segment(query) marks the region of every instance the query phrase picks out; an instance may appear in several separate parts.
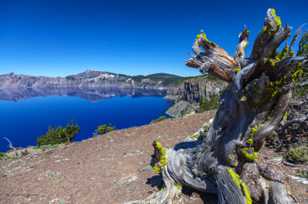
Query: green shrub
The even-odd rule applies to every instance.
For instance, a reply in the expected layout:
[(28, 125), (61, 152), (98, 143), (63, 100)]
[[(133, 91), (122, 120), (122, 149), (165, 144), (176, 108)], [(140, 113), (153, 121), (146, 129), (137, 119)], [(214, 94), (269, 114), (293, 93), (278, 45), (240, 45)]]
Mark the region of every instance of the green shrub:
[(308, 147), (306, 146), (298, 146), (300, 147), (290, 148), (286, 156), (286, 158), (289, 162), (296, 163), (303, 163), (308, 162)]
[(308, 170), (299, 170), (296, 175), (300, 177), (308, 179)]
[(219, 102), (219, 100), (220, 96), (218, 95), (214, 95), (210, 97), (210, 100), (206, 99), (208, 98), (203, 97), (200, 102), (200, 112), (204, 112), (205, 111), (214, 109), (218, 108)]
[(96, 130), (95, 132), (100, 135), (105, 134), (114, 130), (116, 128), (114, 127), (110, 124), (101, 124), (103, 125), (99, 125)]
[(60, 144), (49, 144), (47, 145), (42, 145), (37, 148), (38, 149), (43, 151), (55, 149), (60, 146), (58, 145)]
[(80, 129), (80, 128), (77, 124), (71, 123), (70, 123), (64, 127), (58, 127), (54, 128), (52, 127), (48, 129), (47, 133), (41, 136), (37, 139), (37, 144), (38, 146), (49, 145), (53, 145), (63, 143), (69, 143), (75, 136), (75, 135), (79, 133)]
[(5, 159), (7, 157), (5, 153), (1, 152), (0, 153), (0, 160), (3, 159)]

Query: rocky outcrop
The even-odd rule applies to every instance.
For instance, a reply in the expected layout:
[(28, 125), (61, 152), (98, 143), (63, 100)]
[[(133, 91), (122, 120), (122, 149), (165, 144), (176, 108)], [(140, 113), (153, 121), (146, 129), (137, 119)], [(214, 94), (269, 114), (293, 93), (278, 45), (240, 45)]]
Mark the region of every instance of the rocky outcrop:
[(196, 77), (185, 79), (184, 81), (178, 88), (173, 95), (176, 95), (178, 101), (183, 100), (194, 104), (198, 104), (204, 99), (210, 100), (213, 96), (215, 96), (219, 95), (222, 90), (226, 87), (226, 83), (220, 80), (213, 78), (209, 76), (204, 76), (200, 77)]
[(168, 90), (168, 94), (166, 98), (174, 101), (174, 105), (167, 111), (167, 114), (172, 117), (181, 117), (188, 113), (197, 112), (199, 111), (210, 110), (216, 107), (214, 103), (218, 103), (218, 99), (221, 92), (226, 87), (226, 83), (220, 80), (214, 78), (210, 76), (204, 76), (200, 77), (194, 77), (186, 79), (176, 88), (172, 88)]
[(188, 114), (196, 112), (196, 110), (197, 108), (190, 103), (186, 101), (181, 100), (176, 103), (166, 111), (166, 114), (172, 117), (176, 118), (181, 117)]

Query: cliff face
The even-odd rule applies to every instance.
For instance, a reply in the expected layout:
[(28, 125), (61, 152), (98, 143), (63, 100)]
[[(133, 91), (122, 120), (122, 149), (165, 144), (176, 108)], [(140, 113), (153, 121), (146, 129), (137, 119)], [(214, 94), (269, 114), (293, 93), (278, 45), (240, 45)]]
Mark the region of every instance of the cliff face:
[(180, 76), (170, 74), (160, 73), (143, 76), (143, 75), (132, 76), (99, 71), (90, 71), (92, 70), (64, 77), (48, 77), (40, 76), (18, 75), (13, 73), (0, 75), (0, 99), (5, 100), (16, 100), (38, 96), (60, 95), (77, 96), (88, 99), (93, 100), (115, 96), (132, 96), (155, 95), (166, 95), (168, 90), (176, 89), (180, 83), (182, 83), (185, 78)]
[(177, 118), (191, 113), (214, 109), (217, 107), (220, 94), (226, 86), (224, 82), (208, 76), (202, 76), (200, 77), (195, 77), (186, 79), (176, 88), (170, 88), (168, 91), (168, 98), (169, 98), (175, 101), (175, 104), (171, 107), (166, 112), (169, 116)]
[(222, 81), (206, 76), (203, 76), (201, 77), (196, 77), (187, 79), (183, 81), (177, 89), (173, 89), (169, 90), (169, 92), (173, 91), (174, 92), (169, 94), (172, 95), (176, 96), (176, 101), (182, 101), (180, 100), (186, 101), (193, 104), (200, 104), (204, 99), (209, 100), (213, 97), (217, 97), (220, 93), (226, 86), (226, 83)]
[(8, 74), (0, 75), (0, 89), (11, 89), (30, 88), (34, 89), (55, 88), (113, 88), (115, 87), (121, 89), (148, 89), (165, 90), (169, 87), (176, 86), (174, 85), (184, 77), (168, 74), (156, 74), (144, 76), (131, 76), (106, 72), (96, 71), (86, 71), (80, 74), (65, 76), (67, 77), (50, 77), (21, 75), (17, 75), (13, 73)]

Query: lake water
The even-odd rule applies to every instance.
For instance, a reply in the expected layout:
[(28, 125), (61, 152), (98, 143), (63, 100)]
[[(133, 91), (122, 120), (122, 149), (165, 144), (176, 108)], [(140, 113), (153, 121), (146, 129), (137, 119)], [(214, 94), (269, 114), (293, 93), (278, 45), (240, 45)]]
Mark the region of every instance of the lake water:
[(128, 96), (118, 96), (92, 101), (74, 96), (45, 96), (43, 97), (36, 97), (24, 99), (16, 101), (0, 100), (0, 151), (4, 151), (8, 150), (8, 144), (2, 137), (6, 137), (10, 139), (15, 147), (24, 147), (32, 145), (36, 145), (36, 141), (37, 137), (45, 133), (49, 126), (63, 126), (72, 121), (76, 123), (80, 126), (80, 132), (74, 140), (79, 141), (91, 137), (99, 124), (110, 123), (120, 129), (147, 124), (161, 116), (171, 104), (161, 96), (140, 96), (136, 97)]

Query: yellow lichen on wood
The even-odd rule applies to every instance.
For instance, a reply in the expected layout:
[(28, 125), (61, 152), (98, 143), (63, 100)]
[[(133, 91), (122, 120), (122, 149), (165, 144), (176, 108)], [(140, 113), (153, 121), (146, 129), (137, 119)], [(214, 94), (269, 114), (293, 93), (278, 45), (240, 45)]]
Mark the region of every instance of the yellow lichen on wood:
[(302, 64), (300, 61), (296, 66), (294, 70), (294, 72), (293, 72), (291, 77), (293, 82), (297, 82), (299, 78), (303, 76), (304, 72), (303, 69)]
[(273, 7), (271, 10), (271, 13), (274, 18), (274, 22), (275, 20), (276, 25), (278, 28), (279, 29), (280, 28), (282, 24), (281, 19), (276, 13), (276, 11)]
[(229, 165), (232, 167), (237, 167), (238, 165), (238, 160), (236, 155), (234, 154), (230, 154), (227, 159), (228, 166)]
[(241, 188), (241, 190), (245, 197), (245, 204), (252, 204), (252, 199), (250, 193), (250, 191), (247, 185), (241, 180), (239, 175), (231, 168), (228, 168), (227, 171), (233, 182), (240, 190)]
[(246, 141), (246, 143), (248, 146), (252, 146), (253, 144), (254, 139), (253, 141), (253, 139), (257, 132), (259, 128), (259, 125), (255, 125), (255, 126), (251, 128), (249, 136)]
[(280, 16), (279, 17), (276, 13), (276, 10), (273, 8), (272, 8), (267, 11), (269, 11), (268, 16), (270, 20), (269, 21), (266, 25), (263, 26), (263, 32), (265, 32), (273, 34), (277, 32), (281, 27), (282, 26), (282, 22)]
[(240, 151), (242, 156), (247, 160), (251, 162), (254, 161), (258, 158), (258, 153), (254, 151), (254, 148), (252, 147), (242, 147)]
[(181, 191), (183, 186), (181, 185), (183, 184), (177, 183), (175, 185), (178, 190)]
[(235, 66), (233, 69), (235, 73), (236, 73), (240, 72), (241, 68), (239, 66)]
[(164, 148), (158, 140), (156, 140), (153, 142), (154, 152), (155, 150), (154, 154), (157, 160), (155, 164), (152, 167), (153, 172), (158, 173), (160, 173), (163, 167), (165, 167), (168, 163), (167, 152), (166, 148)]
[(288, 111), (285, 111), (284, 115), (283, 116), (283, 121), (287, 121), (288, 117)]
[(290, 50), (288, 46), (289, 45), (286, 45), (281, 52), (277, 54), (275, 58), (280, 60), (286, 57), (286, 55), (287, 57), (290, 52)]

